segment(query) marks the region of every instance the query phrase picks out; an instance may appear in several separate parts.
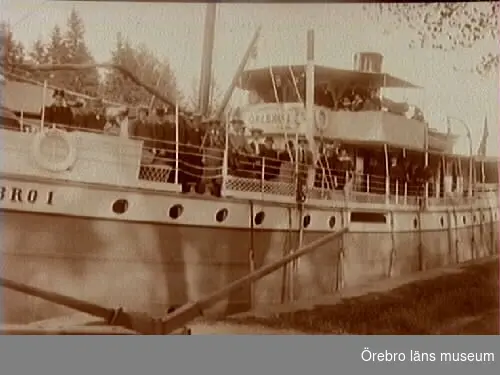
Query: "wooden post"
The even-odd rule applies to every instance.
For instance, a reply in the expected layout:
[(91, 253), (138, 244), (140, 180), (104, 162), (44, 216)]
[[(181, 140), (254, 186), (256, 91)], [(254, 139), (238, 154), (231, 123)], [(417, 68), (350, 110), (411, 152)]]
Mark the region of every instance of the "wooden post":
[(389, 162), (388, 149), (387, 144), (384, 144), (385, 167), (386, 176), (385, 181), (385, 187), (386, 203), (389, 203), (390, 189), (390, 185), (389, 166)]
[(44, 128), (45, 114), (46, 100), (47, 84), (47, 80), (44, 80), (42, 98), (42, 108), (40, 128), (41, 132)]
[(175, 140), (176, 144), (175, 145), (175, 184), (178, 184), (179, 170), (179, 141), (180, 139), (179, 134), (180, 130), (179, 123), (179, 106), (177, 102), (176, 101), (175, 112)]

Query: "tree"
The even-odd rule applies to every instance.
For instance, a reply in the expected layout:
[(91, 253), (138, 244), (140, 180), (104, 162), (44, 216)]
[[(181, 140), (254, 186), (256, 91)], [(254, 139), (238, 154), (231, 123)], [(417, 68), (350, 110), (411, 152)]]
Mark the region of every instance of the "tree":
[(15, 40), (11, 29), (9, 24), (2, 22), (0, 24), (1, 48), (1, 52), (0, 56), (2, 59), (4, 65), (4, 69), (10, 72), (14, 70), (16, 64), (23, 63), (25, 57), (25, 53), (23, 45), (19, 42)]
[[(51, 32), (50, 39), (46, 47), (47, 55), (47, 59), (50, 64), (63, 64), (68, 62), (67, 57), (67, 50), (66, 45), (64, 41), (61, 29), (58, 25), (55, 25)], [(64, 71), (55, 71), (50, 74), (50, 84), (59, 87), (67, 89), (67, 80), (68, 72)]]
[[(170, 66), (167, 60), (160, 60), (144, 45), (133, 47), (129, 41), (118, 34), (115, 48), (112, 52), (112, 63), (122, 66), (138, 77), (142, 82), (155, 87), (172, 102), (178, 101), (182, 102), (182, 96), (177, 87), (177, 82)], [(151, 95), (144, 89), (135, 85), (134, 83), (124, 77), (120, 72), (114, 71), (110, 71), (106, 76), (104, 92), (109, 99), (131, 105), (149, 105), (151, 100)]]
[[(403, 27), (413, 31), (414, 35), (409, 47), (430, 47), (443, 50), (455, 50), (459, 48), (471, 48), (484, 41), (492, 41), (497, 42), (499, 37), (498, 20), (498, 13), (500, 9), (500, 2), (460, 2), (458, 3), (380, 3), (376, 5), (365, 6), (364, 8), (375, 20), (380, 21), (382, 17), (390, 17), (384, 19), (384, 23), (391, 24), (392, 20), (396, 31)], [(484, 75), (495, 71), (499, 64), (499, 57), (497, 45), (493, 43), (494, 49), (483, 53), (474, 69), (479, 73)]]
[[(48, 54), (47, 47), (39, 37), (34, 43), (28, 55), (31, 63), (36, 64), (50, 64), (50, 59)], [(39, 81), (43, 81), (49, 78), (50, 74), (49, 72), (39, 72), (33, 71), (31, 74), (31, 78)]]
[[(84, 39), (85, 35), (85, 30), (83, 22), (76, 10), (73, 8), (67, 21), (67, 30), (64, 36), (64, 41), (66, 55), (64, 60), (68, 63), (81, 64), (96, 62), (89, 51)], [(78, 72), (78, 74), (70, 73), (66, 75), (65, 87), (77, 92), (89, 95), (97, 95), (99, 88), (99, 74), (97, 68)]]
[[(94, 63), (94, 60), (85, 42), (85, 30), (83, 22), (76, 10), (73, 8), (67, 20), (67, 28), (64, 33), (58, 25), (55, 25), (50, 36), (48, 43), (44, 43), (40, 38), (33, 44), (32, 49), (29, 55), (33, 63), (38, 64), (77, 64)], [(41, 81), (48, 79), (50, 84), (62, 88), (84, 94), (91, 95), (95, 95), (99, 92), (100, 84), (99, 74), (97, 68), (83, 71), (74, 71), (33, 72), (32, 78)]]

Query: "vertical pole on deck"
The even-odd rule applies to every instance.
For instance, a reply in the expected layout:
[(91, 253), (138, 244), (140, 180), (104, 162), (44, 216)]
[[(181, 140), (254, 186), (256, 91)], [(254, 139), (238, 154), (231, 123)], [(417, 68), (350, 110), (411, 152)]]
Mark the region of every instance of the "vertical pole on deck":
[(390, 185), (389, 166), (389, 160), (388, 149), (387, 144), (384, 144), (385, 167), (386, 176), (385, 181), (385, 187), (386, 203), (390, 202), (389, 201), (390, 189)]
[(40, 129), (42, 132), (44, 128), (45, 114), (46, 100), (47, 84), (47, 80), (44, 80), (42, 96), (42, 107), (41, 118)]
[(307, 30), (307, 54), (306, 77), (306, 103), (305, 101), (306, 109), (306, 119), (307, 127), (306, 131), (307, 137), (313, 151), (313, 154), (315, 154), (314, 139), (314, 90), (315, 80), (314, 45), (314, 29)]
[[(424, 163), (425, 170), (426, 170), (429, 164), (429, 128), (427, 124), (425, 125), (424, 142), (425, 153), (424, 160), (425, 158)], [(429, 184), (426, 178), (424, 186), (424, 193), (425, 205), (427, 205), (427, 201), (429, 193)]]
[(485, 184), (486, 180), (485, 171), (484, 160), (482, 160), (481, 163), (481, 183), (484, 184)]
[(227, 112), (225, 118), (225, 138), (223, 159), (222, 178), (222, 194), (224, 192), (228, 176), (228, 164), (229, 142), (229, 132), (230, 114), (231, 113)]
[(20, 131), (23, 132), (24, 130), (24, 110), (21, 110), (20, 117)]
[(210, 100), (210, 90), (212, 82), (212, 65), (214, 44), (217, 3), (207, 3), (205, 15), (205, 24), (203, 44), (202, 55), (202, 60), (200, 76), (199, 103), (199, 110), (202, 116), (206, 118), (208, 114), (208, 108)]
[(179, 106), (177, 101), (176, 100), (175, 113), (175, 125), (176, 129), (175, 134), (175, 143), (176, 141), (175, 148), (175, 184), (178, 184), (179, 170), (179, 134), (180, 130), (179, 123)]

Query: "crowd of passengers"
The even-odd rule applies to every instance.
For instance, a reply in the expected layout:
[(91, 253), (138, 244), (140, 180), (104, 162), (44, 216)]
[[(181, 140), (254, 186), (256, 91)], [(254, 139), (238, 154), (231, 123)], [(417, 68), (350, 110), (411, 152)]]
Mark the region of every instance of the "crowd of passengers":
[[(143, 107), (139, 108), (135, 119), (129, 119), (129, 109), (122, 108), (112, 116), (108, 115), (102, 100), (96, 99), (88, 104), (80, 100), (69, 106), (64, 100), (65, 94), (63, 90), (56, 90), (53, 96), (54, 102), (45, 109), (45, 122), (71, 129), (83, 131), (101, 132), (111, 135), (144, 140), (142, 161), (144, 165), (168, 165), (175, 169), (176, 152), (179, 156), (178, 164), (179, 170), (178, 180), (182, 185), (184, 193), (194, 190), (199, 193), (203, 193), (208, 185), (213, 195), (220, 196), (222, 181), (222, 172), (226, 138), (225, 127), (218, 121), (202, 121), (201, 116), (189, 113), (179, 117), (179, 134), (176, 135), (175, 113), (173, 108), (157, 107), (151, 114), (148, 108)], [(343, 190), (354, 179), (354, 162), (346, 147), (336, 146), (332, 143), (320, 144), (318, 161), (314, 163), (313, 154), (308, 141), (304, 136), (289, 140), (283, 149), (275, 148), (275, 141), (271, 136), (263, 137), (262, 129), (251, 129), (249, 138), (243, 121), (238, 119), (231, 120), (228, 151), (228, 173), (233, 176), (260, 180), (294, 182), (296, 177), (305, 184), (313, 178), (315, 187), (330, 190)], [(423, 168), (421, 163), (412, 163), (409, 159), (393, 156), (390, 160), (389, 174), (391, 190), (394, 195), (397, 181), (400, 187), (400, 194), (405, 183), (413, 187), (407, 194), (421, 194), (420, 189), (432, 176), (434, 172), (431, 167)], [(374, 156), (366, 159), (360, 189), (381, 194), (385, 194), (385, 162)], [(167, 182), (174, 182), (174, 174), (169, 174)], [(177, 136), (179, 141), (178, 150), (176, 146)], [(366, 178), (367, 174), (373, 178)]]
[[(407, 103), (398, 103), (385, 99), (381, 99), (379, 90), (371, 88), (354, 85), (338, 91), (334, 92), (328, 84), (320, 84), (315, 87), (314, 100), (315, 98), (315, 105), (324, 107), (334, 111), (350, 111), (354, 112), (365, 111), (386, 111), (395, 114), (408, 116), (409, 118), (424, 122), (425, 120), (423, 114), (420, 108), (408, 105)], [(289, 84), (283, 84), (280, 78), (275, 80), (276, 91), (266, 93), (261, 95), (265, 102), (278, 102), (282, 103), (291, 102), (297, 102), (297, 93), (294, 87)], [(301, 90), (300, 94), (303, 99), (303, 90)]]

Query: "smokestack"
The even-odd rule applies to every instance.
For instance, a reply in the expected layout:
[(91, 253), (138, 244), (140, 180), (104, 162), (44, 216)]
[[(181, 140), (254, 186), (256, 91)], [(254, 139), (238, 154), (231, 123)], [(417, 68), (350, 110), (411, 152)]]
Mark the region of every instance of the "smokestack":
[(383, 54), (372, 52), (359, 52), (354, 55), (353, 64), (353, 69), (361, 72), (378, 73), (382, 73)]

